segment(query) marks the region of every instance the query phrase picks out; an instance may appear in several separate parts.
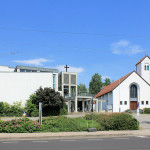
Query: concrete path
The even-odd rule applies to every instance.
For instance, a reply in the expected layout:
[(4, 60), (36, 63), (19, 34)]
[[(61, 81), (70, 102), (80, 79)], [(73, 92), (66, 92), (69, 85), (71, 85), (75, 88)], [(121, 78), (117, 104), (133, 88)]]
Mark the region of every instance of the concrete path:
[[(150, 129), (150, 114), (139, 114), (139, 118), (140, 126), (141, 129)], [(132, 115), (136, 118), (137, 118), (137, 115), (135, 114)]]
[(118, 136), (116, 137), (125, 136), (150, 136), (150, 130), (136, 130), (132, 131), (105, 131), (89, 132), (64, 132), (54, 133), (50, 132), (46, 133), (0, 133), (0, 140), (9, 139), (9, 140), (13, 139), (11, 140), (18, 139), (50, 139), (67, 138), (73, 138), (86, 137), (84, 138), (92, 137), (96, 137), (100, 136), (103, 137)]

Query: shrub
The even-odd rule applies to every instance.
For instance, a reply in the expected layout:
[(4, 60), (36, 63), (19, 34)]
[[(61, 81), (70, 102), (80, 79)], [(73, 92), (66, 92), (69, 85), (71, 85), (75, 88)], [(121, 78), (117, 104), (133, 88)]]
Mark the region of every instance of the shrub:
[(13, 105), (11, 105), (6, 102), (1, 102), (0, 105), (0, 116), (22, 116), (23, 112), (24, 112), (24, 108), (22, 106), (21, 102), (14, 102)]
[[(97, 121), (103, 128), (105, 130), (137, 130), (139, 128), (137, 124), (137, 120), (134, 118), (129, 114), (119, 113), (115, 113), (117, 114), (102, 114), (98, 115), (94, 114), (93, 119)], [(85, 117), (87, 118), (85, 119), (91, 119), (91, 116), (89, 115)]]
[(68, 106), (64, 103), (63, 109), (62, 107), (60, 110), (59, 116), (60, 115), (67, 115), (68, 113)]
[(144, 108), (144, 114), (150, 114), (150, 108)]
[[(86, 119), (79, 117), (81, 118), (68, 118), (64, 116), (59, 116), (61, 117), (56, 118), (54, 127), (50, 130), (53, 131), (66, 132), (71, 131), (69, 132), (78, 131), (87, 131), (87, 120), (84, 120)], [(95, 121), (93, 121), (93, 127), (95, 127), (100, 130), (101, 130), (101, 126)], [(91, 126), (91, 121), (92, 120), (88, 121), (88, 124), (90, 128)], [(56, 128), (57, 130), (54, 129)]]
[(37, 110), (35, 103), (34, 105), (32, 102), (35, 97), (35, 95), (31, 95), (29, 99), (29, 100), (26, 101), (25, 108), (27, 116), (32, 117), (37, 117), (39, 114), (38, 108)]
[(23, 119), (19, 119), (10, 121), (0, 121), (0, 132), (3, 133), (26, 133), (37, 132), (41, 131), (40, 124), (34, 121), (32, 121), (26, 118), (21, 118)]
[(65, 101), (64, 97), (61, 96), (59, 92), (57, 92), (53, 89), (49, 88), (44, 88), (40, 87), (35, 93), (35, 97), (32, 101), (32, 103), (34, 103), (38, 109), (39, 105), (39, 101), (40, 102), (42, 103), (43, 115), (44, 116), (55, 116), (60, 114), (60, 110), (64, 108), (65, 102)]

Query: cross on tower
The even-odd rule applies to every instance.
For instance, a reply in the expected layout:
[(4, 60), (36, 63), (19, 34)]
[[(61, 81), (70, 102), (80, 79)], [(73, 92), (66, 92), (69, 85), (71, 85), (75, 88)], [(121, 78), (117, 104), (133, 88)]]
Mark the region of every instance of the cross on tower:
[(63, 68), (66, 68), (66, 73), (67, 71), (67, 70), (69, 67), (67, 65)]

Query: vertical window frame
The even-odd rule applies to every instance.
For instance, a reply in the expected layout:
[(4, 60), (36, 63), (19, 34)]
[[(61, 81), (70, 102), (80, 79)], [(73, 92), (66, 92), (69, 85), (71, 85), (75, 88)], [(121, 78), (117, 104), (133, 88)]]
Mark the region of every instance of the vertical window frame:
[(55, 91), (56, 87), (56, 74), (53, 74), (53, 88)]

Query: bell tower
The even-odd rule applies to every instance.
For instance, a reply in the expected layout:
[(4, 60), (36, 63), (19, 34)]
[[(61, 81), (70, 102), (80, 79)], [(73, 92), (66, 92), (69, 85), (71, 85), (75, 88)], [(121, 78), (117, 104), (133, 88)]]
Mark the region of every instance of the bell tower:
[(147, 56), (143, 57), (136, 65), (136, 72), (145, 80), (150, 84), (150, 58)]

